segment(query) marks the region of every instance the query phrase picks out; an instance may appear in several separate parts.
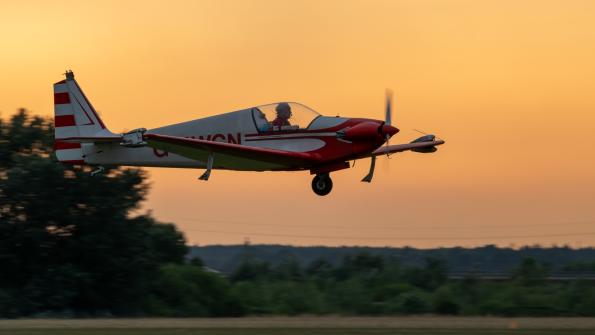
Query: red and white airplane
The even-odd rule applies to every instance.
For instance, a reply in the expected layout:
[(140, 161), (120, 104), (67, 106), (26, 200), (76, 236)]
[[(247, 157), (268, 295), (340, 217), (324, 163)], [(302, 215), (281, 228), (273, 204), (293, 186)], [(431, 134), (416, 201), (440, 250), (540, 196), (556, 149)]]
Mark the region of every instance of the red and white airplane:
[(55, 152), (58, 160), (65, 163), (95, 165), (100, 167), (94, 173), (102, 171), (102, 165), (190, 168), (203, 168), (207, 170), (198, 179), (208, 180), (213, 169), (221, 169), (245, 171), (293, 171), (308, 170), (315, 176), (312, 181), (312, 189), (317, 195), (324, 196), (330, 192), (333, 186), (329, 173), (350, 167), (349, 161), (371, 157), (370, 171), (361, 181), (372, 182), (376, 157), (409, 150), (424, 153), (434, 152), (444, 142), (433, 135), (426, 135), (406, 144), (388, 145), (388, 140), (399, 131), (391, 123), (391, 98), (387, 95), (385, 120), (323, 116), (302, 104), (291, 102), (284, 102), (259, 106), (148, 130), (143, 127), (120, 135), (109, 131), (75, 80), (73, 71), (66, 71), (66, 79), (54, 84), (55, 128)]

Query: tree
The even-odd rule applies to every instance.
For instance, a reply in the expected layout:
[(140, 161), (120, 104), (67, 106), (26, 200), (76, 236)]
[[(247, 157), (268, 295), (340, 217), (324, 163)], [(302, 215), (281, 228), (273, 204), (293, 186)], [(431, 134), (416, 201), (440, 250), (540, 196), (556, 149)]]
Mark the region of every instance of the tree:
[(146, 293), (151, 280), (158, 275), (160, 264), (169, 262), (182, 263), (187, 252), (183, 235), (171, 225), (160, 224), (148, 215), (131, 217), (131, 213), (139, 208), (148, 191), (145, 172), (141, 170), (108, 168), (105, 174), (91, 177), (89, 168), (63, 165), (54, 159), (51, 146), (53, 131), (51, 120), (31, 116), (25, 110), (21, 110), (7, 122), (0, 123), (0, 266), (3, 272), (0, 282), (5, 298), (0, 300), (13, 305), (11, 309), (1, 309), (12, 315), (26, 315), (50, 311), (60, 312), (72, 310), (81, 313), (133, 314), (142, 312), (141, 301)]
[(424, 268), (408, 268), (405, 274), (405, 277), (408, 282), (423, 289), (433, 290), (445, 283), (447, 279), (448, 268), (446, 262), (442, 260), (434, 258), (426, 258)]
[(378, 274), (384, 267), (384, 258), (381, 256), (371, 254), (367, 252), (359, 252), (354, 256), (348, 255), (344, 257), (341, 265), (336, 269), (335, 274), (338, 280), (342, 280), (348, 278), (353, 275), (356, 274), (369, 278)]
[(522, 285), (529, 286), (538, 284), (543, 282), (547, 276), (547, 271), (546, 267), (533, 258), (527, 257), (522, 260), (522, 261), (518, 268), (514, 271), (513, 276)]
[(265, 262), (247, 260), (240, 264), (234, 272), (231, 277), (232, 282), (248, 281), (261, 280), (267, 278), (271, 272), (269, 263)]
[(53, 124), (49, 119), (38, 116), (31, 116), (26, 109), (22, 108), (6, 122), (0, 118), (0, 169), (3, 170), (9, 168), (13, 165), (15, 158), (21, 155), (27, 155), (34, 154), (46, 156), (50, 154), (53, 143)]
[(296, 260), (292, 258), (288, 258), (281, 261), (273, 270), (274, 277), (279, 280), (294, 281), (298, 281), (302, 279), (302, 271), (300, 265)]

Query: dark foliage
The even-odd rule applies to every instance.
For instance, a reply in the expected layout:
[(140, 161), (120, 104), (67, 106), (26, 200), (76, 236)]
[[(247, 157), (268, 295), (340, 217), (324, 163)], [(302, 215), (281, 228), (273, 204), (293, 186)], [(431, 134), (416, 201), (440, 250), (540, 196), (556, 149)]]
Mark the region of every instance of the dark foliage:
[(347, 257), (337, 267), (321, 260), (313, 262), (306, 270), (301, 270), (299, 265), (292, 266), (292, 273), (300, 273), (300, 276), (281, 276), (267, 263), (250, 261), (239, 266), (239, 273), (249, 273), (249, 276), (233, 276), (231, 290), (242, 306), (244, 312), (251, 314), (297, 314), (301, 313), (363, 315), (421, 314), (428, 313), (454, 315), (502, 315), (509, 316), (530, 315), (541, 316), (564, 315), (595, 315), (595, 290), (592, 282), (572, 281), (546, 281), (548, 271), (545, 265), (530, 258), (524, 259), (510, 275), (510, 279), (494, 281), (478, 280), (472, 277), (454, 280), (447, 278), (447, 265), (443, 260), (428, 259), (423, 267), (403, 266), (396, 260), (362, 253)]
[(105, 174), (91, 177), (88, 169), (63, 165), (55, 161), (52, 154), (53, 130), (51, 120), (30, 116), (25, 110), (21, 110), (8, 121), (0, 122), (0, 267), (2, 271), (0, 278), (0, 315), (9, 316), (34, 315), (39, 313), (110, 314), (128, 314), (143, 313), (143, 301), (151, 288), (151, 279), (158, 278), (162, 271), (161, 265), (167, 263), (183, 263), (187, 250), (183, 235), (172, 225), (158, 223), (148, 215), (131, 217), (147, 193), (144, 171), (136, 169), (108, 169)]

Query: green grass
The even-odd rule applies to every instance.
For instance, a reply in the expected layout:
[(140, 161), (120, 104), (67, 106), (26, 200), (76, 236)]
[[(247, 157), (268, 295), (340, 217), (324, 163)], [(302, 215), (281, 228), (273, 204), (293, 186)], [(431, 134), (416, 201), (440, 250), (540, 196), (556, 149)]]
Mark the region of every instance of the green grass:
[(298, 329), (294, 328), (288, 329), (279, 328), (271, 329), (273, 328), (229, 329), (164, 328), (158, 329), (119, 329), (108, 328), (104, 329), (0, 329), (0, 335), (25, 335), (118, 335), (190, 335), (371, 335), (444, 335), (449, 334), (456, 335), (521, 335), (525, 334), (530, 335), (578, 335), (595, 334), (595, 330), (571, 330), (567, 329), (555, 330), (504, 330), (446, 329), (440, 330), (418, 329), (398, 329), (376, 328), (354, 329), (330, 329), (302, 328)]
[(281, 316), (277, 317), (211, 318), (141, 318), (71, 319), (0, 319), (0, 335), (142, 335), (298, 335), (453, 335), (580, 335), (595, 334), (595, 318), (517, 318), (483, 317), (415, 316), (380, 317), (306, 316), (292, 317)]

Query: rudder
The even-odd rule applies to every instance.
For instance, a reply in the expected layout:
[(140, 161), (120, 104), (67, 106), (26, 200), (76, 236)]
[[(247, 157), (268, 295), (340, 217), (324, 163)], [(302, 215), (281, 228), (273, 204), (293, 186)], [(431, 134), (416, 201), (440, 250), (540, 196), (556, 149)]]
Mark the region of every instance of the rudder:
[(65, 163), (78, 164), (84, 164), (84, 158), (82, 145), (86, 145), (76, 141), (82, 138), (100, 138), (118, 136), (108, 130), (74, 78), (72, 70), (65, 73), (66, 79), (54, 84), (55, 139), (54, 148), (58, 160)]

